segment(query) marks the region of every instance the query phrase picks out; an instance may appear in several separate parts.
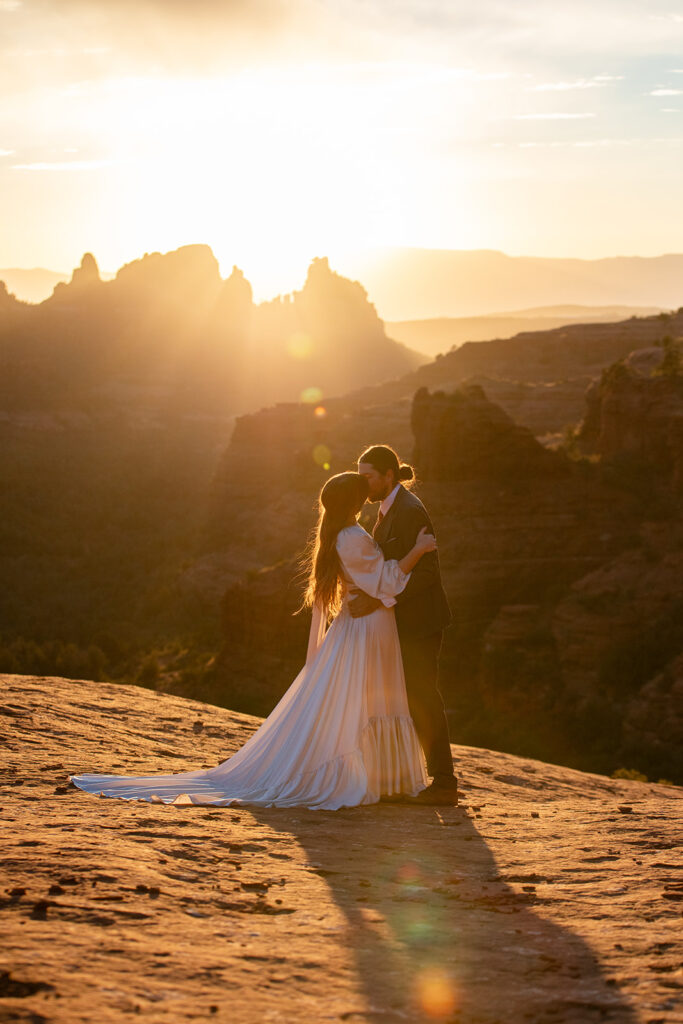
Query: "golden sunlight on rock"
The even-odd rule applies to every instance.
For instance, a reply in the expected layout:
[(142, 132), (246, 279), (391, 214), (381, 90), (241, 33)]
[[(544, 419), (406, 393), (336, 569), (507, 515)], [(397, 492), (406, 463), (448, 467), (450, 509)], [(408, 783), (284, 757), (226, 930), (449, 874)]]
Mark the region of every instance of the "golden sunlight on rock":
[(677, 787), (610, 778), (485, 749), (452, 746), (462, 792), (460, 807), (410, 807), (385, 803), (330, 812), (293, 809), (185, 807), (93, 797), (66, 783), (68, 773), (87, 771), (128, 773), (182, 771), (215, 764), (237, 750), (261, 722), (255, 717), (139, 687), (39, 676), (3, 675), (0, 733), (5, 752), (0, 805), (7, 828), (0, 884), (0, 992), (3, 1020), (93, 1024), (117, 1024), (134, 1016), (171, 1024), (191, 1019), (244, 1024), (334, 1021), (487, 1024), (530, 1021), (536, 1024), (673, 1024), (680, 1021), (683, 791)]

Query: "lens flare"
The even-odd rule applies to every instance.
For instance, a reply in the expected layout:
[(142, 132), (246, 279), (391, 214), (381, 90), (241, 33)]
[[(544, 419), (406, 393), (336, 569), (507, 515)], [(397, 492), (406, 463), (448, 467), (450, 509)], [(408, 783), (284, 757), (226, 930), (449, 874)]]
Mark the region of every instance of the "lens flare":
[(322, 398), (322, 392), (320, 388), (316, 387), (310, 387), (301, 392), (300, 400), (304, 403), (317, 405)]
[(415, 946), (426, 943), (432, 938), (434, 931), (432, 924), (424, 918), (420, 917), (416, 917), (413, 919), (405, 922), (403, 928), (403, 935), (405, 940), (409, 943)]
[(405, 885), (409, 885), (413, 886), (422, 884), (422, 877), (419, 865), (414, 862), (408, 861), (400, 866), (396, 875), (396, 880)]
[(313, 353), (313, 340), (310, 335), (302, 332), (296, 332), (288, 338), (286, 346), (288, 354), (295, 359), (306, 359)]
[(325, 407), (319, 404), (314, 411), (314, 415), (318, 418), (322, 419), (327, 416), (327, 411)]
[(454, 984), (444, 971), (439, 968), (426, 968), (417, 977), (417, 996), (419, 1004), (428, 1017), (435, 1019), (442, 1019), (452, 1015), (456, 1008), (456, 992)]
[(324, 444), (318, 444), (313, 450), (313, 458), (316, 464), (327, 470), (330, 468), (331, 450)]

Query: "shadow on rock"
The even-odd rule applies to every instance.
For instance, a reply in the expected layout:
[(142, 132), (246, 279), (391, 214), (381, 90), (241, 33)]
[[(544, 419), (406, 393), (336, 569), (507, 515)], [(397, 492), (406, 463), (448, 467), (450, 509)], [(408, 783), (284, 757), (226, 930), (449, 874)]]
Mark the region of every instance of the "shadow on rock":
[(311, 866), (324, 880), (347, 925), (338, 941), (346, 942), (355, 962), (363, 1004), (342, 1018), (355, 1021), (411, 1022), (446, 1021), (461, 1024), (484, 1024), (531, 1021), (537, 1024), (636, 1023), (637, 1016), (618, 990), (608, 984), (596, 958), (582, 938), (542, 917), (534, 908), (539, 902), (534, 893), (512, 888), (500, 875), (493, 855), (463, 808), (416, 808), (383, 804), (373, 807), (317, 812), (249, 808), (255, 819), (277, 831), (293, 836), (305, 851)]

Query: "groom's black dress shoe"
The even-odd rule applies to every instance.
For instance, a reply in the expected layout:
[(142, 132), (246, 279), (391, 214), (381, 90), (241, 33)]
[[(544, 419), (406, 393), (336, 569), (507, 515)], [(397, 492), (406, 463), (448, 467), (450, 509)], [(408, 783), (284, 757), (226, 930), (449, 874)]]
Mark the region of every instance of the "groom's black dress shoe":
[(389, 797), (383, 797), (382, 800), (387, 802), (426, 806), (458, 806), (458, 788), (457, 781), (454, 777), (452, 782), (443, 783), (434, 781), (415, 797), (404, 794), (399, 794)]
[(457, 806), (458, 802), (458, 789), (457, 780), (454, 778), (452, 782), (444, 783), (435, 780), (427, 788), (423, 790), (414, 798), (414, 803), (422, 805), (449, 806)]

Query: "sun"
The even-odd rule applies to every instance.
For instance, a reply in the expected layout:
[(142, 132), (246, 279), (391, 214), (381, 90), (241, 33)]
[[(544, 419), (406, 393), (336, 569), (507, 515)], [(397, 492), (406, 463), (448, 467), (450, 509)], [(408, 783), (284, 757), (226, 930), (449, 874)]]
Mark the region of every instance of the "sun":
[(100, 85), (100, 97), (90, 97), (91, 130), (100, 132), (99, 147), (109, 155), (116, 211), (114, 231), (124, 237), (130, 254), (202, 241), (211, 245), (225, 275), (236, 262), (254, 284), (256, 299), (300, 287), (308, 263), (316, 256), (334, 256), (389, 241), (400, 242), (408, 208), (406, 193), (419, 194), (418, 168), (405, 156), (401, 104), (406, 101), (406, 86), (399, 72), (378, 84), (375, 71), (320, 64), (285, 68), (257, 68), (210, 78), (119, 78)]

